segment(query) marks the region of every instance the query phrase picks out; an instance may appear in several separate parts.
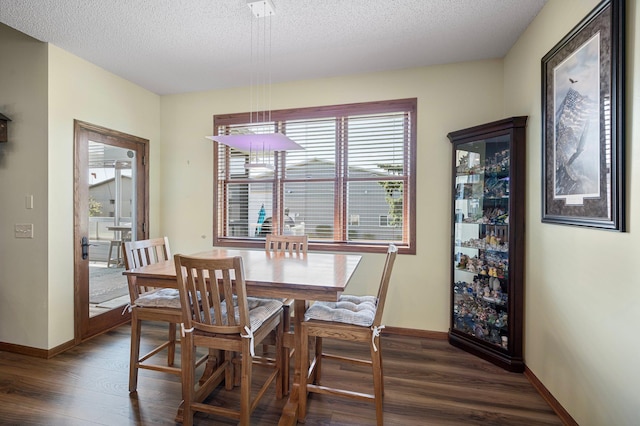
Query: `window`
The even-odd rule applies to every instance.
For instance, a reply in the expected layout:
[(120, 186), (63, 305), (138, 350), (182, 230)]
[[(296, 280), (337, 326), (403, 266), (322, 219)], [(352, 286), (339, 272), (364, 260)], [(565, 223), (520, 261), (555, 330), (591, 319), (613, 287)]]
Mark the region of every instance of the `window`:
[(245, 132), (261, 133), (278, 131), (285, 134), (302, 146), (303, 150), (272, 153), (260, 146), (258, 163), (271, 165), (267, 168), (246, 167), (255, 160), (256, 152), (242, 152), (214, 142), (214, 245), (261, 247), (266, 234), (307, 234), (313, 250), (330, 250), (384, 252), (391, 241), (404, 253), (415, 253), (415, 205), (416, 99), (401, 100), (272, 111), (269, 123), (250, 123), (249, 113), (214, 116), (214, 130), (218, 135)]

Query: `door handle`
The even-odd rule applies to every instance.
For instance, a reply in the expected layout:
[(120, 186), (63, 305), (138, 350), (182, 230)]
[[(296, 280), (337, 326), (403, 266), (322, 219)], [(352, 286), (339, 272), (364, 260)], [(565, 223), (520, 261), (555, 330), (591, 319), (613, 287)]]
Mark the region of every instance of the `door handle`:
[(85, 260), (87, 259), (89, 255), (88, 250), (89, 246), (96, 246), (93, 244), (89, 244), (89, 242), (88, 237), (84, 236), (81, 240), (82, 254), (82, 259)]

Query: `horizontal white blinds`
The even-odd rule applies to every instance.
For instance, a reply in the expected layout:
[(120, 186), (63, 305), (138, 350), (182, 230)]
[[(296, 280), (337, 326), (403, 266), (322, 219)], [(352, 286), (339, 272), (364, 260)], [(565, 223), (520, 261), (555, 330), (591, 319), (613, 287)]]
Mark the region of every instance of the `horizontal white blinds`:
[[(412, 143), (411, 136), (415, 109), (390, 110), (359, 114), (314, 114), (309, 118), (299, 117), (299, 113), (292, 119), (275, 121), (272, 125), (305, 149), (270, 154), (269, 161), (274, 170), (245, 168), (245, 163), (249, 161), (247, 154), (220, 145), (218, 155), (219, 212), (224, 212), (224, 220), (220, 221), (219, 237), (260, 238), (264, 232), (263, 219), (269, 221), (269, 232), (285, 234), (306, 233), (312, 241), (347, 243), (387, 243), (408, 244), (409, 231), (408, 208)], [(241, 124), (218, 126), (218, 133), (230, 133), (249, 131), (250, 126)]]

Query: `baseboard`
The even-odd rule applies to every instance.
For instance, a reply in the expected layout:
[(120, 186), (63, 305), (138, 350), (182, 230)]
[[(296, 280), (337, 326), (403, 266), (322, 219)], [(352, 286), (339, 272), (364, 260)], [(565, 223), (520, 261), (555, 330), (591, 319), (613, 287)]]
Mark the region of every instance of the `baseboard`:
[(14, 353), (45, 359), (49, 359), (75, 346), (75, 342), (73, 341), (66, 342), (49, 350), (8, 343), (0, 342), (0, 351), (4, 351)]
[(525, 366), (524, 375), (534, 387), (542, 397), (551, 407), (561, 420), (565, 426), (578, 426), (578, 424), (570, 415), (553, 396), (544, 385), (526, 365)]
[(383, 331), (384, 334), (391, 334), (412, 337), (427, 338), (432, 339), (445, 340), (449, 337), (447, 332), (441, 332), (425, 330), (412, 329), (397, 327), (385, 327)]

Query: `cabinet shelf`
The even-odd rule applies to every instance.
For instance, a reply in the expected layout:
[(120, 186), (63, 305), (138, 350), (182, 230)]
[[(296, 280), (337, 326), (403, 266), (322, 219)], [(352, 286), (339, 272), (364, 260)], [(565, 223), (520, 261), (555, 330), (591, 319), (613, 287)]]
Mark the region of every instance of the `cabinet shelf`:
[(484, 358), (508, 370), (520, 372), (525, 368), (522, 356), (523, 336), (523, 265), (525, 201), (524, 166), (526, 117), (515, 117), (450, 133), (448, 137), (453, 144), (452, 197), (453, 216), (452, 223), (451, 322), (448, 339), (452, 344)]

